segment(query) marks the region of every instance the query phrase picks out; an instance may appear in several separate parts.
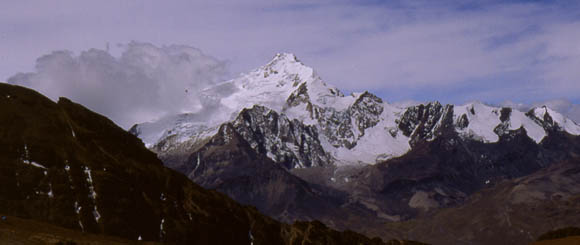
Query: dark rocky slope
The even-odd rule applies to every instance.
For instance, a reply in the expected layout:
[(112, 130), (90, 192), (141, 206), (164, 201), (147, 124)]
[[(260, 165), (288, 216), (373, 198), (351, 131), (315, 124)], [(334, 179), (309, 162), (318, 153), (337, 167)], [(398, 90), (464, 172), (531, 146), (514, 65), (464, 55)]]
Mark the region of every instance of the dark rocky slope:
[(186, 244), (287, 244), (381, 244), (380, 238), (372, 240), (353, 232), (338, 232), (330, 229), (318, 222), (304, 222), (287, 225), (273, 220), (260, 214), (253, 208), (242, 206), (219, 192), (206, 190), (193, 183), (184, 176), (164, 167), (154, 154), (146, 149), (140, 140), (118, 127), (108, 119), (62, 97), (56, 104), (33, 90), (0, 83), (0, 204), (0, 213), (40, 221), (75, 230), (136, 240), (139, 236), (144, 240)]
[[(527, 176), (503, 181), (492, 187), (484, 189), (470, 196), (462, 206), (443, 209), (432, 216), (420, 218), (404, 222), (387, 224), (381, 228), (368, 233), (382, 233), (384, 237), (393, 236), (418, 239), (434, 244), (529, 244), (548, 231), (567, 227), (580, 225), (580, 158), (576, 157), (553, 165)], [(384, 230), (390, 230), (390, 234), (386, 235)]]
[(556, 240), (568, 237), (576, 237), (580, 238), (580, 228), (576, 227), (565, 227), (567, 228), (563, 228), (547, 232), (541, 235), (537, 240), (538, 241)]

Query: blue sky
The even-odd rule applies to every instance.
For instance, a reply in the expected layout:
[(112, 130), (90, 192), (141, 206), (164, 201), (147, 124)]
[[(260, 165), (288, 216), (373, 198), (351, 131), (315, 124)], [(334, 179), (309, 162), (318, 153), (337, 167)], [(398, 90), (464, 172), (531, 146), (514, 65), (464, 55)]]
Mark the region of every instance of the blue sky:
[(262, 65), (278, 52), (293, 52), (306, 64), (316, 69), (325, 81), (347, 91), (369, 90), (389, 101), (409, 100), (426, 101), (436, 100), (446, 103), (462, 103), (475, 100), (498, 104), (507, 100), (526, 104), (557, 99), (580, 104), (580, 1), (461, 1), (457, 0), (437, 1), (239, 1), (229, 0), (207, 1), (116, 1), (112, 0), (94, 1), (55, 0), (51, 1), (9, 0), (0, 2), (0, 80), (6, 80), (17, 72), (35, 72), (36, 59), (55, 50), (69, 50), (76, 54), (93, 48), (104, 49), (109, 42), (111, 55), (118, 57), (131, 41), (147, 42), (159, 47), (179, 44), (194, 47), (224, 63), (225, 67), (219, 75), (225, 79)]

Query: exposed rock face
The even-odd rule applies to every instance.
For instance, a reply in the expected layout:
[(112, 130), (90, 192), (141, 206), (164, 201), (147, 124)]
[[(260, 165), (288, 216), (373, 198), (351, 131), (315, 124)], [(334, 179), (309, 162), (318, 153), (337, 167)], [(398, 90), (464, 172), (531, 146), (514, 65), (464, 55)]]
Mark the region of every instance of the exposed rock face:
[(467, 117), (467, 115), (463, 114), (457, 122), (456, 126), (458, 126), (456, 127), (460, 129), (464, 129), (469, 126), (469, 121)]
[(380, 120), (380, 116), (383, 112), (384, 108), (382, 99), (368, 92), (365, 92), (358, 97), (358, 98), (349, 109), (351, 111), (351, 115), (361, 135), (360, 136), (364, 135), (365, 130), (378, 124)]
[(399, 121), (398, 125), (403, 134), (410, 137), (418, 127), (425, 128), (429, 131), (433, 128), (435, 124), (441, 116), (442, 108), (441, 104), (437, 102), (433, 103), (430, 103), (426, 105), (421, 104), (417, 106), (409, 107), (405, 112)]
[(453, 124), (453, 106), (451, 105), (442, 106), (439, 102), (424, 104), (408, 108), (398, 122), (399, 129), (403, 132), (404, 135), (410, 137), (410, 142), (411, 146), (415, 146), (418, 142), (426, 140), (431, 140), (442, 134), (441, 130), (445, 127)]
[[(164, 167), (155, 154), (147, 150), (139, 139), (113, 124), (110, 120), (62, 97), (57, 104), (30, 89), (0, 83), (0, 111), (4, 112), (0, 120), (0, 214), (38, 220), (78, 231), (116, 236), (131, 240), (161, 241), (176, 244), (293, 244), (307, 242), (317, 244), (384, 244), (378, 239), (371, 240), (354, 232), (336, 232), (317, 222), (307, 222), (286, 225), (259, 214), (255, 209), (241, 205), (222, 194), (201, 188), (182, 175)], [(230, 144), (234, 139), (225, 136), (234, 129), (230, 126), (221, 128), (224, 137), (213, 139), (212, 144)]]
[(502, 108), (501, 110), (500, 119), (501, 123), (494, 128), (494, 133), (501, 137), (502, 136), (505, 134), (509, 134), (509, 120), (512, 109), (510, 108)]
[(274, 111), (261, 106), (255, 106), (250, 109), (244, 109), (233, 122), (233, 126), (236, 132), (244, 138), (257, 153), (264, 154), (274, 161), (281, 164), (288, 169), (298, 167), (327, 166), (331, 161), (330, 157), (324, 150), (319, 141), (317, 129), (313, 126), (307, 126), (295, 119), (291, 120), (284, 115), (280, 115)]
[(310, 98), (308, 94), (308, 90), (307, 85), (306, 83), (301, 83), (299, 87), (293, 92), (290, 95), (286, 101), (286, 105), (289, 107), (295, 107), (301, 104), (305, 103), (312, 107), (312, 105), (310, 102)]
[(317, 106), (315, 110), (316, 118), (318, 122), (318, 126), (326, 138), (333, 146), (338, 148), (342, 147), (350, 149), (356, 146), (359, 139), (364, 136), (365, 130), (378, 124), (381, 115), (384, 109), (382, 100), (371, 93), (365, 92), (354, 101), (354, 103), (345, 110), (340, 110), (330, 107), (322, 108)]
[(319, 115), (318, 120), (322, 134), (324, 134), (332, 146), (338, 148), (343, 147), (348, 149), (352, 149), (356, 144), (356, 136), (353, 130), (352, 124), (352, 120), (348, 111), (338, 111), (333, 108), (328, 108), (322, 109), (318, 108), (316, 114)]

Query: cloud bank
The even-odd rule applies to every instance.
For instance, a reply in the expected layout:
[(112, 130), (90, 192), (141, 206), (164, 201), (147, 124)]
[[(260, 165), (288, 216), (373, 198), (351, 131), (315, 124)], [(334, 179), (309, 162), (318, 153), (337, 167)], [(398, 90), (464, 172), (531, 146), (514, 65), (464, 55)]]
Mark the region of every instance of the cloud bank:
[(158, 47), (147, 43), (131, 42), (121, 48), (123, 53), (117, 58), (105, 50), (91, 49), (76, 55), (69, 51), (56, 51), (37, 59), (35, 72), (16, 74), (8, 79), (8, 83), (34, 88), (55, 101), (60, 97), (66, 97), (110, 118), (122, 127), (127, 128), (136, 123), (152, 120), (176, 113), (201, 111), (208, 102), (198, 94), (201, 89), (221, 81), (226, 73), (226, 63), (204, 54), (198, 49), (189, 46), (177, 45)]

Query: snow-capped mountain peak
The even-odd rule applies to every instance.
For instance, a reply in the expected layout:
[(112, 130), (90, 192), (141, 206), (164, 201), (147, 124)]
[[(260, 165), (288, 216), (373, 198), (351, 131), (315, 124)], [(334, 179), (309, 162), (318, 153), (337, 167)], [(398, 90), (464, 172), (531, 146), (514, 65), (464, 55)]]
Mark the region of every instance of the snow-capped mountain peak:
[(294, 54), (286, 53), (282, 53), (276, 55), (272, 60), (265, 65), (238, 78), (225, 82), (235, 89), (235, 92), (221, 100), (222, 104), (237, 111), (244, 108), (251, 108), (253, 105), (258, 104), (266, 106), (277, 111), (281, 110), (290, 94), (296, 90), (302, 83), (310, 84), (322, 82), (320, 78), (312, 68), (306, 66), (298, 60)]
[(465, 139), (491, 143), (497, 142), (503, 137), (523, 133), (538, 144), (553, 130), (563, 131), (575, 135), (580, 135), (580, 126), (547, 107), (537, 107), (526, 113), (507, 107), (495, 107), (479, 102), (473, 102), (462, 105), (443, 105), (438, 102), (416, 104), (402, 108), (385, 102), (380, 98), (368, 92), (345, 95), (336, 88), (325, 83), (316, 73), (314, 69), (303, 64), (293, 53), (279, 53), (265, 65), (241, 76), (206, 89), (202, 93), (211, 103), (211, 111), (173, 116), (155, 122), (136, 125), (131, 131), (143, 139), (147, 146), (158, 151), (184, 150), (212, 136), (223, 123), (233, 123), (238, 133), (254, 147), (275, 161), (290, 167), (303, 167), (320, 165), (326, 162), (337, 164), (348, 164), (357, 163), (372, 164), (403, 155), (419, 142), (436, 140), (439, 136), (453, 132)]
[[(279, 53), (273, 57), (273, 59), (265, 65), (241, 77), (246, 77), (245, 84), (253, 84), (257, 83), (261, 84), (266, 83), (274, 83), (276, 86), (281, 87), (295, 88), (302, 82), (312, 83), (313, 82), (321, 79), (316, 73), (313, 68), (307, 66), (300, 62), (294, 54), (288, 53)], [(285, 86), (288, 82), (290, 86)]]
[(175, 143), (183, 143), (214, 132), (220, 124), (236, 119), (240, 111), (251, 108), (255, 105), (261, 105), (278, 112), (285, 112), (291, 119), (312, 120), (312, 116), (306, 109), (306, 103), (297, 107), (289, 106), (288, 102), (291, 95), (304, 96), (307, 103), (321, 105), (334, 105), (340, 107), (337, 109), (343, 109), (349, 106), (355, 99), (352, 95), (344, 101), (339, 98), (346, 98), (339, 90), (324, 83), (312, 68), (305, 65), (292, 53), (279, 53), (269, 62), (263, 66), (239, 77), (202, 90), (201, 94), (210, 105), (212, 111), (179, 115), (172, 115), (154, 122), (141, 124), (132, 130), (138, 132), (143, 141), (150, 147), (166, 139), (172, 138)]
[(291, 74), (300, 74), (302, 78), (313, 77), (313, 78), (317, 77), (313, 69), (304, 65), (294, 54), (290, 53), (279, 53), (274, 56), (272, 60), (265, 65), (256, 70), (259, 71), (268, 71), (281, 72)]

